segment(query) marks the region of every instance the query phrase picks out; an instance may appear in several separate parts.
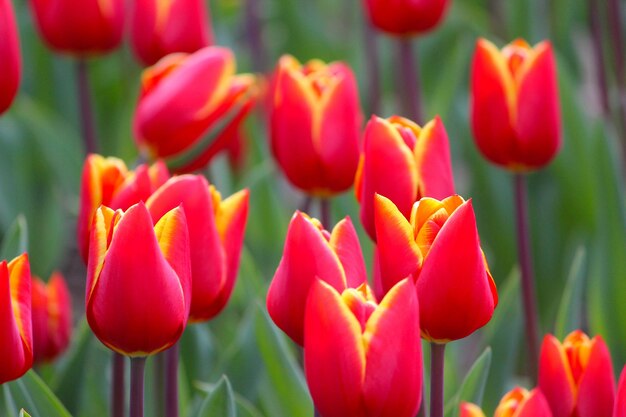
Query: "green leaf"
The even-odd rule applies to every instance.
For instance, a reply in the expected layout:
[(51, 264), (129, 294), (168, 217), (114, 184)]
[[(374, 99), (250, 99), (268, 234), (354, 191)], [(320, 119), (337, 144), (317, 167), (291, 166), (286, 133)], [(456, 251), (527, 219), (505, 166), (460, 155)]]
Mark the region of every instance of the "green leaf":
[(474, 363), (466, 375), (458, 391), (448, 406), (453, 406), (452, 413), (453, 416), (459, 416), (459, 406), (461, 402), (470, 402), (476, 404), (482, 404), (484, 392), (491, 364), (492, 354), (491, 348), (487, 347)]
[(570, 269), (566, 286), (562, 296), (555, 324), (555, 335), (560, 341), (570, 332), (581, 327), (583, 319), (583, 291), (585, 284), (585, 274), (586, 252), (585, 247), (579, 246), (576, 251)]
[(0, 259), (10, 260), (23, 253), (28, 251), (28, 231), (26, 219), (21, 213), (11, 225), (4, 236), (0, 250)]
[(37, 375), (32, 369), (21, 378), (7, 383), (2, 386), (4, 393), (6, 415), (16, 415), (22, 408), (27, 409), (37, 417), (72, 417), (62, 404), (52, 392)]
[(29, 414), (23, 409), (21, 409), (19, 415), (19, 417), (31, 417), (30, 414)]
[(233, 392), (229, 381), (226, 376), (222, 376), (221, 378), (203, 402), (197, 415), (199, 417), (214, 417), (218, 416), (222, 417), (236, 417), (237, 415)]

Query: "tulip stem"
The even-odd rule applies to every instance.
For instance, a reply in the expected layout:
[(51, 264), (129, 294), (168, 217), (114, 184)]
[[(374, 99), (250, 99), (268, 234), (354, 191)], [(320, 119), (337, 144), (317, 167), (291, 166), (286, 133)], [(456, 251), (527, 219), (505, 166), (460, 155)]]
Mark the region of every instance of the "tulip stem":
[(92, 108), (91, 103), (91, 99), (87, 67), (87, 62), (83, 59), (78, 59), (76, 68), (76, 72), (78, 95), (78, 101), (80, 116), (83, 141), (86, 153), (89, 154), (97, 152), (97, 146)]
[(165, 352), (166, 358), (166, 413), (166, 417), (178, 417), (178, 399), (179, 395), (178, 388), (178, 374), (179, 352), (179, 344), (175, 343), (170, 349)]
[(379, 59), (379, 53), (375, 30), (372, 27), (367, 17), (366, 16), (364, 23), (364, 38), (366, 63), (369, 91), (369, 113), (371, 114), (380, 115), (381, 90), (380, 85), (381, 85)]
[(165, 370), (166, 362), (165, 353), (161, 352), (161, 353), (155, 355), (153, 360), (154, 366), (153, 365), (154, 373), (153, 377), (154, 385), (154, 392), (157, 393), (154, 397), (154, 401), (155, 411), (157, 417), (165, 417), (165, 409), (164, 405), (165, 405), (163, 396), (160, 394), (165, 392)]
[(314, 417), (321, 417), (321, 415), (317, 409), (315, 407), (314, 409)]
[(430, 417), (443, 417), (444, 413), (444, 370), (445, 344), (439, 344), (431, 341), (431, 366), (430, 407)]
[(608, 117), (610, 114), (610, 108), (606, 75), (606, 71), (604, 51), (603, 45), (601, 24), (599, 10), (599, 3), (595, 0), (588, 0), (590, 27), (593, 43), (593, 54), (595, 55), (597, 78), (597, 87), (599, 91), (601, 108), (604, 117)]
[(143, 417), (144, 413), (144, 374), (146, 358), (144, 357), (135, 357), (131, 359), (131, 383), (130, 412), (130, 416), (135, 417)]
[(524, 174), (515, 174), (514, 178), (515, 186), (516, 219), (518, 243), (518, 260), (521, 266), (522, 292), (525, 319), (526, 335), (528, 347), (528, 353), (529, 367), (533, 384), (536, 380), (538, 363), (538, 316), (536, 302), (534, 277), (530, 244), (530, 233), (528, 219), (526, 178)]
[(303, 201), (300, 208), (300, 211), (308, 214), (311, 208), (312, 198), (311, 196), (307, 195)]
[(421, 97), (420, 87), (418, 65), (416, 65), (411, 41), (411, 37), (402, 37), (398, 39), (399, 44), (401, 73), (399, 79), (399, 85), (396, 87), (399, 91), (399, 95), (402, 101), (402, 111), (410, 118), (414, 121), (419, 124), (423, 123), (423, 119), (420, 95)]
[(320, 198), (320, 212), (322, 225), (329, 230), (331, 223), (332, 219), (331, 214), (331, 203), (330, 199), (326, 198)]
[(248, 39), (248, 45), (251, 54), (253, 67), (253, 71), (261, 72), (265, 70), (265, 52), (259, 15), (260, 13), (259, 0), (245, 0), (245, 15), (246, 35)]
[(125, 358), (123, 355), (114, 352), (113, 355), (112, 367), (111, 406), (111, 417), (124, 417), (125, 415), (124, 411), (125, 403)]

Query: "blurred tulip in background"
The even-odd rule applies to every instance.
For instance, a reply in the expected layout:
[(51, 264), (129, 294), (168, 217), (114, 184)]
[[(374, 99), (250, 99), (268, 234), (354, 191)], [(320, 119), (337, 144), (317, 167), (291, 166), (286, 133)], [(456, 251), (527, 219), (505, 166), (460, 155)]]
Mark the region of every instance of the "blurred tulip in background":
[(0, 0), (0, 72), (2, 75), (0, 78), (0, 114), (4, 113), (9, 107), (18, 91), (21, 75), (21, 62), (19, 40), (15, 17), (11, 0)]

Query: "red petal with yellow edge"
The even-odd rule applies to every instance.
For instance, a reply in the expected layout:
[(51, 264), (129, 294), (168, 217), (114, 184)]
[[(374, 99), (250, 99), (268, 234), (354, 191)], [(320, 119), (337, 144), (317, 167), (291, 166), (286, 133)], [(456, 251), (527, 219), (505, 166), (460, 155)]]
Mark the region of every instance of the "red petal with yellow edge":
[(361, 177), (360, 206), (360, 219), (370, 237), (376, 241), (376, 228), (374, 218), (374, 194), (379, 194), (391, 200), (398, 208), (404, 217), (409, 218), (412, 206), (417, 198), (418, 187), (417, 166), (411, 150), (406, 145), (396, 128), (386, 120), (373, 116), (367, 125), (365, 131), (363, 155), (364, 159)]
[(70, 342), (72, 330), (72, 313), (71, 296), (64, 278), (59, 272), (55, 272), (51, 277), (48, 283), (47, 288), (48, 331), (47, 348), (44, 354), (44, 359), (50, 361), (66, 350)]
[(544, 395), (540, 389), (537, 388), (532, 390), (526, 399), (520, 404), (517, 413), (513, 415), (516, 417), (552, 417), (549, 405)]
[(383, 293), (387, 292), (398, 282), (414, 273), (419, 269), (421, 262), (421, 255), (418, 247), (414, 240), (413, 229), (407, 220), (397, 208), (392, 201), (385, 197), (375, 194), (374, 209), (375, 221), (379, 258), (379, 267)]
[(423, 265), (416, 282), (420, 306), (420, 318), (422, 335), (429, 340), (446, 341), (461, 339), (469, 335), (489, 321), (495, 308), (495, 298), (491, 288), (480, 245), (473, 208), (469, 199), (451, 215), (440, 230), (424, 260)]
[(347, 288), (357, 288), (362, 284), (367, 282), (367, 273), (358, 236), (350, 218), (346, 217), (337, 224), (331, 233), (330, 242), (332, 249), (337, 255), (345, 272)]
[(429, 196), (440, 200), (455, 194), (453, 173), (452, 171), (448, 137), (445, 127), (438, 115), (437, 117), (423, 128), (416, 144), (414, 151), (419, 181), (419, 197)]
[(515, 102), (516, 94), (513, 78), (501, 53), (492, 43), (484, 39), (478, 39), (474, 53), (471, 72), (471, 102), (470, 106), (472, 126), (475, 141), (482, 154), (491, 161), (502, 166), (507, 166), (511, 161), (511, 157), (514, 153), (516, 137), (513, 125), (515, 118)]
[(32, 333), (32, 313), (31, 276), (29, 258), (27, 254), (23, 253), (9, 262), (7, 266), (9, 274), (10, 287), (14, 316), (23, 344), (24, 351), (28, 351), (32, 361), (33, 348)]
[(317, 410), (323, 417), (365, 417), (369, 415), (364, 408), (362, 388), (366, 370), (365, 353), (360, 324), (343, 301), (339, 293), (331, 286), (319, 280), (312, 283), (306, 306), (304, 344), (304, 361), (305, 373), (310, 392)]
[(192, 281), (190, 321), (197, 321), (205, 320), (212, 305), (225, 284), (226, 278), (226, 256), (217, 230), (214, 207), (207, 180), (202, 175), (183, 175), (172, 178), (155, 192), (146, 203), (152, 217), (153, 221), (157, 221), (168, 212), (182, 204), (187, 222), (189, 235)]
[(521, 70), (517, 103), (518, 107), (516, 129), (518, 140), (514, 155), (510, 155), (513, 163), (530, 168), (539, 168), (551, 161), (558, 151), (561, 145), (561, 123), (558, 84), (556, 74), (556, 65), (550, 42), (542, 42), (535, 47), (533, 53), (522, 66)]
[(613, 417), (626, 417), (626, 365), (622, 370), (618, 385), (613, 414)]
[(94, 215), (91, 230), (87, 270), (86, 291), (85, 304), (88, 304), (91, 294), (96, 283), (99, 278), (101, 270), (103, 266), (105, 257), (107, 251), (114, 226), (122, 215), (121, 211), (116, 212), (105, 206), (99, 207)]
[(485, 417), (484, 413), (482, 412), (481, 408), (474, 404), (465, 402), (460, 403), (460, 417)]
[(542, 391), (550, 405), (552, 411), (553, 417), (571, 417), (575, 407), (576, 389), (574, 381), (569, 368), (569, 363), (564, 350), (560, 342), (552, 335), (549, 334), (544, 337), (541, 348), (539, 364), (538, 385)]
[(366, 353), (366, 370), (363, 393), (368, 415), (402, 417), (414, 417), (419, 409), (422, 395), (422, 361), (419, 318), (419, 306), (414, 284), (411, 279), (405, 279), (392, 288), (369, 318), (363, 335)]
[[(180, 244), (175, 239), (188, 239), (185, 221), (180, 220), (180, 232), (169, 231), (167, 227), (163, 227), (160, 247), (152, 225), (152, 219), (142, 202), (128, 209), (113, 231), (111, 242), (106, 253), (103, 267), (87, 301), (86, 311), (89, 324), (96, 335), (106, 346), (118, 352), (131, 356), (142, 356), (159, 352), (173, 345), (180, 337), (185, 327), (188, 311), (185, 298), (184, 283), (162, 253), (160, 248), (166, 246), (167, 256), (171, 259), (178, 259), (184, 251), (178, 249)], [(166, 236), (170, 237), (169, 245), (165, 245)], [(180, 215), (184, 220), (184, 215), (181, 210)]]
[(300, 212), (296, 212), (291, 221), (288, 229), (282, 258), (275, 274), (269, 287), (266, 303), (268, 311), (275, 324), (299, 345), (303, 345), (303, 339), (304, 311), (309, 290), (313, 282), (319, 278), (326, 282), (339, 291), (343, 291), (346, 287), (346, 278), (339, 259), (328, 242), (317, 227)]
[(615, 396), (615, 383), (612, 363), (609, 350), (601, 336), (596, 336), (592, 342), (592, 346), (588, 361), (580, 380), (578, 390), (578, 395), (576, 408), (578, 417), (611, 417), (612, 413)]

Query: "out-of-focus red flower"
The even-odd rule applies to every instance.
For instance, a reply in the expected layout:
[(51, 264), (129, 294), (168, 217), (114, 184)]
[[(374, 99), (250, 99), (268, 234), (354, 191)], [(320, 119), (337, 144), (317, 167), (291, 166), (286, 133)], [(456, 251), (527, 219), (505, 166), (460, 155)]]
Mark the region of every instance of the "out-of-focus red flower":
[(614, 406), (613, 417), (626, 417), (626, 365), (622, 371), (619, 381)]
[(134, 52), (144, 65), (153, 65), (160, 59), (169, 54), (177, 52), (192, 53), (213, 43), (213, 37), (209, 12), (206, 0), (135, 0), (132, 19), (132, 44)]
[(54, 360), (68, 348), (70, 342), (72, 330), (72, 316), (71, 297), (64, 278), (59, 272), (54, 272), (47, 284), (35, 276), (32, 280), (32, 307), (34, 358), (35, 363), (39, 363)]
[(87, 263), (89, 252), (89, 242), (90, 230), (95, 212), (100, 205), (104, 205), (115, 210), (118, 209), (125, 210), (140, 201), (146, 201), (150, 195), (170, 177), (164, 162), (158, 161), (150, 167), (144, 164), (140, 165), (134, 170), (128, 170), (124, 162), (118, 158), (110, 157), (106, 158), (96, 154), (90, 154), (86, 159), (83, 168), (81, 180), (80, 203), (77, 230), (77, 240), (79, 249), (84, 262)]
[[(504, 395), (494, 413), (494, 417), (553, 417), (550, 408), (541, 390), (537, 388), (529, 392), (529, 391), (523, 388), (517, 387)], [(460, 417), (486, 417), (480, 408), (472, 403), (461, 403), (460, 408)]]
[(11, 0), (0, 0), (0, 72), (2, 75), (0, 78), (0, 114), (4, 113), (10, 106), (18, 90), (21, 74), (21, 65), (20, 50), (17, 27), (16, 28), (15, 17), (12, 5)]
[(408, 280), (402, 281), (389, 291), (379, 305), (375, 302), (367, 285), (363, 284), (358, 288), (349, 288), (340, 293), (332, 285), (317, 279), (312, 285), (306, 306), (304, 333), (304, 361), (306, 378), (313, 401), (321, 416), (328, 417), (414, 417), (418, 411), (421, 399), (422, 379), (422, 366), (418, 303), (413, 284)]
[(554, 417), (611, 417), (613, 413), (613, 406), (615, 395), (615, 383), (610, 353), (604, 341), (601, 336), (595, 336), (592, 340), (582, 331), (578, 330), (569, 334), (561, 344), (553, 335), (545, 335), (541, 349), (538, 382), (550, 405)]
[(359, 157), (359, 138), (362, 119), (356, 81), (352, 71), (347, 65), (341, 62), (326, 64), (316, 59), (302, 65), (293, 56), (285, 55), (280, 60), (274, 76), (271, 98), (270, 131), (272, 151), (280, 167), (290, 182), (296, 187), (311, 195), (327, 196), (347, 190), (353, 183)]
[(355, 181), (355, 192), (360, 205), (360, 218), (370, 237), (375, 240), (374, 209), (374, 195), (377, 193), (390, 199), (408, 220), (412, 207), (418, 199), (426, 196), (441, 199), (454, 194), (454, 182), (451, 165), (448, 138), (445, 127), (438, 116), (422, 128), (410, 120), (396, 116), (385, 119), (373, 116), (365, 128), (363, 150)]
[(363, 0), (372, 24), (378, 29), (393, 35), (414, 35), (427, 32), (435, 28), (443, 18), (450, 4), (450, 0)]
[(315, 280), (321, 279), (341, 293), (347, 288), (356, 288), (366, 282), (366, 270), (358, 237), (349, 217), (340, 221), (330, 233), (324, 229), (320, 222), (300, 212), (296, 212), (292, 218), (288, 229), (282, 258), (268, 290), (267, 299), (267, 309), (274, 323), (299, 345), (304, 345), (304, 316), (307, 297), (311, 286)]
[(30, 4), (39, 32), (50, 48), (57, 51), (81, 56), (106, 53), (118, 47), (122, 39), (125, 9), (125, 4), (123, 0), (83, 0), (79, 2), (71, 0), (30, 0)]
[(531, 48), (525, 41), (517, 39), (499, 51), (491, 42), (479, 38), (474, 54), (471, 73), (471, 121), (475, 141), (482, 154), (490, 161), (509, 170), (521, 172), (541, 168), (552, 160), (561, 146), (561, 120), (555, 60), (550, 42), (544, 41)]
[(235, 75), (235, 62), (233, 54), (229, 49), (220, 47), (205, 47), (192, 54), (177, 53), (169, 55), (144, 71), (140, 96), (134, 116), (135, 141), (138, 147), (151, 158), (163, 158), (174, 172), (190, 172), (205, 167), (217, 153), (227, 148), (236, 135), (241, 123), (250, 111), (260, 93), (256, 77), (250, 74)]
[(104, 345), (117, 352), (129, 356), (146, 356), (165, 350), (177, 342), (185, 329), (191, 305), (191, 271), (188, 232), (184, 213), (181, 207), (172, 210), (163, 216), (155, 226), (146, 206), (142, 202), (131, 207), (125, 212), (112, 210), (102, 205), (96, 212), (92, 227), (86, 293), (86, 313), (88, 322), (93, 332)]
[(0, 384), (19, 378), (32, 367), (33, 359), (33, 345), (31, 303), (31, 281), (29, 261), (27, 254), (22, 254), (8, 263), (4, 260), (0, 262)]
[(497, 291), (481, 248), (471, 200), (466, 201), (458, 195), (448, 197), (440, 201), (427, 196), (414, 204), (409, 222), (391, 200), (376, 194), (374, 211), (379, 257), (380, 275), (383, 292), (387, 291), (406, 276), (412, 276), (415, 283), (420, 304), (421, 335), (427, 340), (442, 343), (466, 337), (489, 321), (497, 304)]

